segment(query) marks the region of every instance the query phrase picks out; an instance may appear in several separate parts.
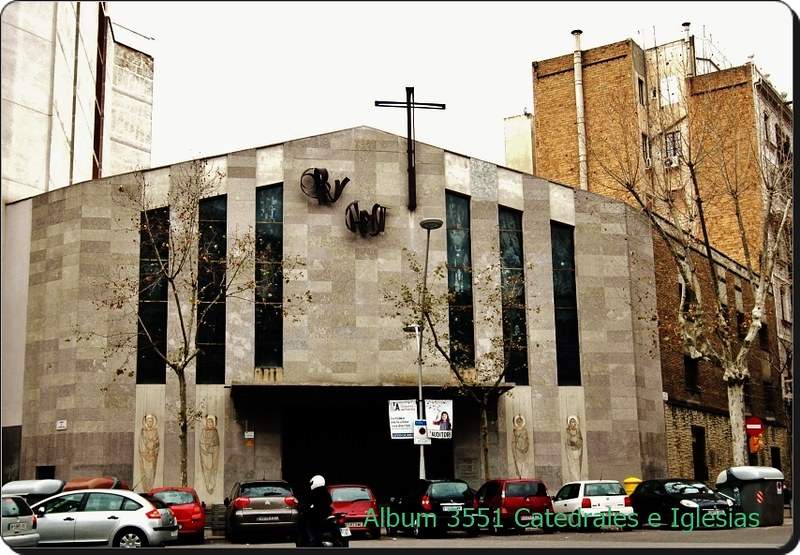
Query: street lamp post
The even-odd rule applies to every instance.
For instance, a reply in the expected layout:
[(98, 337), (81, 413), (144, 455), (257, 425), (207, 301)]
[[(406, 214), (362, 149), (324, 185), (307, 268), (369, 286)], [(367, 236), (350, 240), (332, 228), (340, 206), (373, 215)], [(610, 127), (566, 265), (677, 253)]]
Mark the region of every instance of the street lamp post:
[[(425, 420), (425, 412), (423, 395), (422, 390), (422, 353), (424, 321), (424, 304), (427, 299), (427, 275), (429, 258), (430, 242), (430, 231), (440, 228), (443, 224), (442, 220), (434, 218), (427, 218), (420, 221), (420, 226), (427, 231), (424, 271), (423, 278), (423, 287), (420, 296), (420, 318), (417, 324), (404, 328), (405, 331), (414, 331), (416, 336), (418, 349), (418, 399), (417, 416), (419, 420)], [(424, 445), (419, 445), (419, 479), (426, 479), (424, 451)]]

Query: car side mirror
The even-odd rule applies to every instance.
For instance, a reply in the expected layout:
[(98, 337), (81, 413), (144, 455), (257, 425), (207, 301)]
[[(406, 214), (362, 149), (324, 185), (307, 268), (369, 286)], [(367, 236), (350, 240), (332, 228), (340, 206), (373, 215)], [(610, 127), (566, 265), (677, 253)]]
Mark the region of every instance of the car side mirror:
[(201, 503), (202, 508), (205, 510), (206, 508), (206, 504), (203, 500)]
[(230, 499), (227, 497), (225, 497), (223, 501), (223, 502), (226, 507), (229, 506), (230, 502)]
[(40, 517), (44, 517), (45, 513), (45, 507), (41, 506), (36, 509), (36, 511), (38, 516)]

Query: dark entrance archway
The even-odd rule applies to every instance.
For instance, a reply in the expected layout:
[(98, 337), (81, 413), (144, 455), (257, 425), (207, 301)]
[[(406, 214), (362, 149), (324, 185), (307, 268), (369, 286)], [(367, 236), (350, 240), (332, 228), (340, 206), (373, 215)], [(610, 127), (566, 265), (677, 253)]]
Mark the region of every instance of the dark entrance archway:
[[(283, 477), (301, 492), (313, 474), (322, 474), (329, 483), (356, 483), (369, 485), (381, 502), (399, 493), (418, 478), (419, 452), (411, 440), (390, 440), (387, 403), (391, 399), (413, 399), (416, 392), (410, 388), (334, 387), (303, 388), (303, 402), (284, 407), (282, 414), (282, 461)], [(426, 473), (429, 478), (452, 478), (454, 473), (453, 442), (449, 440), (435, 440), (426, 449)]]

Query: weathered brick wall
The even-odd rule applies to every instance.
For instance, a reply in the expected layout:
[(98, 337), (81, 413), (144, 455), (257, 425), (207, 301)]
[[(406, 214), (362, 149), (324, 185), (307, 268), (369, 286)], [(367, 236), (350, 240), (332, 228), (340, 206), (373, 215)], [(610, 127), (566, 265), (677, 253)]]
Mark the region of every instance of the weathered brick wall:
[[(761, 252), (763, 217), (763, 201), (757, 157), (757, 128), (750, 69), (748, 65), (694, 77), (689, 80), (689, 118), (692, 136), (691, 141), (698, 160), (697, 177), (705, 203), (707, 220), (714, 223), (708, 227), (712, 245), (741, 263), (746, 262), (732, 197), (724, 192), (730, 185), (737, 190), (752, 259), (755, 265)], [(717, 155), (702, 160), (701, 154), (712, 149)], [(725, 137), (724, 144), (718, 137)]]
[[(691, 440), (691, 426), (701, 426), (705, 428), (706, 446), (706, 461), (708, 468), (709, 482), (713, 484), (720, 472), (732, 465), (732, 455), (730, 446), (731, 438), (729, 422), (726, 416), (678, 406), (667, 403), (665, 409), (668, 473), (669, 477), (694, 477), (693, 456)], [(792, 473), (788, 448), (789, 437), (785, 427), (767, 426), (764, 435), (764, 448), (758, 452), (758, 465), (771, 466), (770, 447), (779, 447), (781, 455), (781, 469), (785, 477), (786, 484), (791, 487)]]
[[(583, 84), (589, 182), (590, 191), (626, 201), (626, 195), (619, 185), (609, 178), (603, 166), (617, 159), (621, 153), (620, 144), (624, 142), (632, 146), (634, 155), (638, 155), (637, 117), (633, 81), (633, 56), (632, 41), (626, 40), (582, 52)], [(543, 177), (577, 187), (579, 179), (573, 56), (568, 55), (533, 63), (533, 78), (536, 172)], [(620, 123), (625, 123), (623, 132), (629, 135), (626, 142), (620, 136)]]

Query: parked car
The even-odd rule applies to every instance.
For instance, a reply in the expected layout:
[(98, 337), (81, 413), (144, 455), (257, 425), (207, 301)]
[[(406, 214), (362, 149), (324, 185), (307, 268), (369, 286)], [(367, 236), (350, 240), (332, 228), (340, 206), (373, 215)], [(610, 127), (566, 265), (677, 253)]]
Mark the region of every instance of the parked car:
[(131, 490), (127, 483), (116, 477), (107, 476), (105, 477), (98, 477), (76, 478), (70, 480), (65, 483), (61, 492), (89, 489), (114, 489)]
[(563, 485), (553, 499), (553, 509), (555, 513), (575, 513), (581, 517), (579, 521), (571, 524), (586, 529), (600, 524), (598, 517), (606, 517), (611, 512), (612, 518), (616, 515), (626, 515), (624, 528), (629, 529), (630, 523), (626, 516), (634, 513), (630, 498), (626, 494), (620, 482), (609, 480), (588, 480), (567, 483)]
[[(478, 491), (476, 495), (478, 509), (486, 509), (490, 519), (489, 529), (496, 532), (518, 529), (522, 526), (528, 526), (536, 513), (543, 515), (548, 512), (553, 513), (553, 504), (545, 483), (540, 480), (520, 478), (521, 479), (499, 479), (487, 481)], [(547, 533), (554, 531), (554, 527), (548, 527), (543, 524), (542, 530)], [(497, 516), (499, 514), (499, 523), (503, 526), (495, 527)]]
[(380, 527), (375, 525), (366, 525), (365, 521), (371, 508), (374, 518), (379, 518), (379, 510), (376, 498), (369, 487), (362, 485), (341, 484), (328, 486), (332, 498), (334, 513), (345, 513), (345, 524), (352, 532), (365, 533), (371, 538), (379, 538), (381, 533)]
[[(432, 532), (440, 533), (460, 528), (472, 534), (476, 534), (480, 531), (474, 519), (462, 518), (460, 512), (466, 508), (475, 509), (475, 492), (463, 480), (420, 480), (400, 497), (391, 497), (389, 506), (390, 512), (400, 516), (397, 526), (387, 522), (387, 535), (394, 536), (401, 530), (408, 531), (415, 537), (421, 537)], [(419, 517), (422, 513), (435, 515), (427, 518)]]
[(226, 511), (225, 516), (225, 532), (227, 540), (235, 542), (240, 540), (245, 534), (271, 532), (279, 533), (295, 537), (297, 517), (297, 501), (288, 483), (281, 480), (254, 480), (234, 484), (230, 496), (225, 498)]
[(0, 491), (3, 495), (15, 495), (23, 498), (30, 505), (61, 492), (65, 484), (63, 480), (49, 479), (40, 479), (38, 480), (21, 480), (9, 482), (3, 485)]
[(148, 494), (162, 502), (172, 510), (178, 522), (179, 530), (179, 538), (200, 543), (204, 542), (204, 531), (206, 523), (205, 504), (200, 501), (195, 490), (188, 487), (160, 487), (151, 489)]
[(65, 544), (70, 545), (104, 545), (128, 547), (158, 546), (177, 539), (178, 535), (177, 520), (169, 508), (159, 508), (139, 494), (125, 490), (93, 489), (63, 492), (31, 506), (38, 520), (39, 545)]
[[(686, 526), (687, 522), (682, 520), (680, 515), (685, 513), (722, 515), (727, 520), (727, 514), (733, 510), (734, 502), (729, 498), (695, 480), (677, 478), (671, 479), (648, 480), (639, 484), (631, 496), (632, 505), (639, 518), (640, 525), (647, 524), (651, 514), (658, 514), (662, 525), (670, 526), (674, 523), (679, 526)], [(693, 519), (692, 527), (698, 527), (702, 524)], [(677, 511), (677, 520), (673, 511)]]
[(11, 548), (26, 547), (34, 547), (38, 545), (39, 537), (37, 526), (37, 518), (25, 500), (19, 496), (9, 496), (3, 495), (1, 501), (1, 508), (0, 527), (2, 538)]

